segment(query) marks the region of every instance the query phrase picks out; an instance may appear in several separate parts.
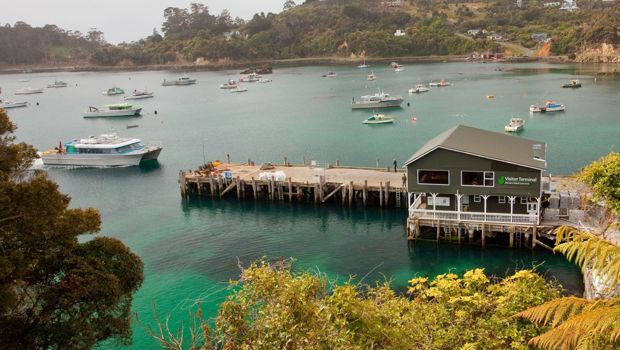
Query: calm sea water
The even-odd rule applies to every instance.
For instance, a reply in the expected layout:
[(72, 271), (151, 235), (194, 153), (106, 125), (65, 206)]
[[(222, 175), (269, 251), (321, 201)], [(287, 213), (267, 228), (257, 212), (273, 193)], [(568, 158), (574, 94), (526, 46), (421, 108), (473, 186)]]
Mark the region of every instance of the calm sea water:
[[(238, 261), (244, 264), (261, 257), (295, 257), (299, 267), (317, 270), (336, 278), (355, 275), (369, 283), (391, 277), (396, 288), (403, 288), (413, 275), (433, 275), (450, 271), (461, 273), (468, 268), (484, 267), (488, 272), (501, 275), (517, 268), (541, 264), (539, 269), (574, 293), (582, 290), (580, 271), (560, 257), (543, 251), (515, 250), (450, 245), (420, 242), (409, 249), (404, 232), (405, 212), (400, 210), (357, 209), (299, 204), (240, 203), (236, 201), (181, 200), (177, 182), (178, 170), (194, 168), (204, 159), (225, 159), (228, 152), (233, 161), (280, 161), (286, 155), (291, 161), (316, 160), (325, 164), (340, 159), (343, 164), (374, 166), (376, 158), (386, 165), (396, 158), (400, 164), (431, 137), (458, 123), (500, 131), (513, 115), (527, 120), (522, 136), (547, 142), (549, 171), (555, 174), (568, 174), (617, 147), (620, 131), (620, 80), (596, 80), (579, 72), (599, 67), (539, 64), (505, 65), (498, 72), (495, 65), (446, 63), (442, 64), (408, 64), (405, 72), (395, 73), (386, 66), (373, 68), (379, 80), (367, 83), (365, 71), (343, 67), (305, 67), (276, 69), (270, 84), (247, 84), (249, 92), (235, 95), (218, 88), (221, 83), (238, 77), (237, 71), (193, 73), (199, 84), (188, 87), (160, 87), (162, 79), (173, 79), (179, 74), (168, 72), (30, 74), (0, 76), (4, 99), (29, 100), (33, 105), (8, 113), (19, 126), (17, 137), (43, 150), (58, 145), (58, 141), (111, 132), (161, 143), (164, 147), (158, 166), (106, 169), (49, 169), (49, 173), (73, 199), (72, 206), (100, 208), (103, 220), (102, 234), (117, 237), (139, 254), (145, 263), (146, 281), (135, 297), (134, 308), (143, 320), (151, 322), (153, 304), (162, 316), (171, 312), (173, 328), (188, 316), (188, 310), (197, 298), (211, 316), (226, 293), (226, 281), (239, 275)], [(148, 88), (157, 97), (137, 103), (145, 107), (142, 118), (85, 120), (80, 115), (89, 107), (119, 101), (118, 97), (102, 96), (101, 91), (116, 85), (128, 90)], [(377, 88), (406, 97), (402, 109), (388, 112), (398, 120), (394, 125), (372, 127), (361, 123), (371, 112), (350, 110), (350, 98), (375, 92)], [(528, 105), (552, 99), (567, 105), (566, 113), (529, 116)], [(11, 96), (16, 89), (27, 86), (42, 87), (57, 79), (69, 82), (68, 89), (48, 89), (42, 95)], [(431, 80), (449, 79), (453, 86), (410, 97), (407, 88)], [(136, 326), (133, 349), (155, 346), (153, 341)], [(585, 86), (577, 91), (558, 87), (572, 77), (579, 77)], [(320, 78), (328, 70), (338, 71), (338, 78)], [(140, 128), (126, 129), (126, 124), (138, 123)]]

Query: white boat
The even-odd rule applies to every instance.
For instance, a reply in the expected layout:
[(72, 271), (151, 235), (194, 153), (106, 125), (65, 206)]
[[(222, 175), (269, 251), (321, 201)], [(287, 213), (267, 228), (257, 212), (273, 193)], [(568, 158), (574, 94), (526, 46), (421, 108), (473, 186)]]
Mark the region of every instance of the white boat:
[(151, 92), (134, 90), (132, 94), (132, 95), (124, 97), (124, 100), (140, 100), (144, 99), (153, 98), (154, 96), (155, 95)]
[(103, 95), (111, 96), (123, 94), (125, 93), (124, 90), (118, 87), (114, 87), (110, 88), (106, 91), (102, 92)]
[(399, 67), (400, 66), (402, 66), (399, 63), (395, 62), (391, 62), (391, 65), (390, 63), (391, 68), (395, 69)]
[(43, 88), (36, 89), (36, 88), (27, 87), (18, 90), (14, 93), (17, 95), (21, 95), (36, 94), (43, 93)]
[(183, 75), (176, 80), (168, 81), (164, 79), (162, 86), (182, 86), (196, 84), (196, 79), (192, 79), (186, 75)]
[(56, 81), (52, 84), (47, 85), (47, 88), (60, 88), (67, 87), (68, 85), (66, 82), (62, 81)]
[(507, 132), (511, 132), (516, 133), (522, 131), (524, 127), (525, 122), (523, 119), (519, 118), (511, 118), (509, 124), (505, 126), (504, 131)]
[(223, 84), (220, 85), (220, 89), (234, 89), (238, 87), (238, 83), (234, 80), (229, 80), (227, 83)]
[(0, 100), (0, 109), (6, 109), (22, 107), (26, 107), (28, 106), (28, 102), (22, 101), (16, 102), (7, 100), (5, 101)]
[(272, 82), (272, 80), (268, 78), (260, 78), (258, 81), (258, 83), (268, 83)]
[(393, 97), (383, 91), (379, 90), (379, 92), (373, 95), (369, 95), (361, 96), (361, 100), (357, 101), (353, 98), (351, 103), (352, 109), (376, 109), (381, 108), (400, 107), (404, 99), (400, 96)]
[(395, 72), (400, 72), (405, 71), (405, 67), (401, 65), (397, 65), (394, 69)]
[(322, 75), (322, 77), (335, 77), (337, 76), (336, 72), (332, 71), (330, 71), (326, 74)]
[(429, 88), (424, 85), (420, 84), (417, 84), (414, 88), (409, 89), (409, 93), (417, 93), (428, 92), (429, 90)]
[(370, 73), (367, 77), (368, 82), (369, 81), (373, 81), (377, 79), (377, 77), (374, 73), (374, 71), (371, 71), (371, 75)]
[(370, 117), (363, 121), (364, 124), (382, 124), (391, 123), (395, 122), (393, 117), (386, 116), (383, 114), (374, 114), (374, 115)]
[(147, 146), (139, 139), (120, 138), (115, 134), (106, 134), (95, 137), (93, 136), (85, 139), (75, 140), (68, 142), (53, 149), (48, 150), (41, 153), (41, 158), (44, 164), (48, 166), (91, 167), (104, 167), (137, 166), (143, 161), (150, 160), (156, 160), (161, 152), (162, 148), (158, 146)]
[(126, 117), (139, 116), (142, 109), (141, 107), (134, 106), (128, 103), (119, 103), (115, 104), (109, 104), (104, 106), (100, 109), (91, 106), (88, 111), (84, 113), (83, 117), (86, 118), (111, 117)]
[(540, 113), (555, 112), (564, 111), (565, 109), (565, 105), (556, 103), (553, 101), (546, 101), (544, 105), (531, 105), (529, 109), (531, 113), (532, 112)]
[(440, 83), (438, 82), (430, 81), (428, 85), (430, 87), (439, 87), (440, 85)]
[(254, 73), (251, 73), (239, 79), (239, 82), (248, 82), (252, 83), (253, 82), (257, 82), (261, 80), (262, 76), (258, 74)]
[(365, 60), (364, 60), (363, 64), (358, 65), (357, 68), (362, 69), (370, 68), (370, 65), (367, 65)]
[(451, 84), (450, 82), (443, 80), (440, 81), (438, 86), (440, 87), (444, 87), (452, 85)]
[(230, 90), (231, 93), (236, 93), (247, 92), (248, 90), (249, 89), (239, 86), (238, 87)]

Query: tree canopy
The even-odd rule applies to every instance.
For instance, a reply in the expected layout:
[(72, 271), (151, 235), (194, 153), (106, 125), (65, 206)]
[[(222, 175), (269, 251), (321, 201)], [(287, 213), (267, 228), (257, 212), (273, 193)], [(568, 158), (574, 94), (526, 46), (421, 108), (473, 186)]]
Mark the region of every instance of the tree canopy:
[(16, 127), (9, 119), (4, 110), (0, 109), (0, 348), (15, 349), (89, 349), (98, 342), (109, 339), (125, 344), (131, 342), (130, 310), (133, 294), (141, 285), (143, 278), (143, 265), (140, 259), (118, 240), (106, 237), (97, 237), (84, 243), (78, 242), (78, 237), (98, 232), (100, 228), (100, 215), (95, 209), (69, 208), (70, 198), (58, 190), (58, 185), (49, 179), (44, 172), (28, 170), (37, 154), (31, 145), (16, 143), (13, 134)]

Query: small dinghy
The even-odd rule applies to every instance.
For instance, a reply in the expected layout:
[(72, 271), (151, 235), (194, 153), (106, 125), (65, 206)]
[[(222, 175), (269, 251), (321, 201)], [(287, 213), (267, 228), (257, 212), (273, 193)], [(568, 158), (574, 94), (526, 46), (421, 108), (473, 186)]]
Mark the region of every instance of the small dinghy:
[(383, 114), (375, 114), (362, 122), (365, 124), (384, 124), (391, 123), (395, 122), (393, 117), (386, 116)]

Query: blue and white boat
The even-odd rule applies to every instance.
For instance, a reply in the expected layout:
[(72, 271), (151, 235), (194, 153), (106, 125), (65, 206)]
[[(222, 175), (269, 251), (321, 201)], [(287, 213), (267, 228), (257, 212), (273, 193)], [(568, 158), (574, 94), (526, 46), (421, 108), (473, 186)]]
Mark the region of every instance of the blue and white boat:
[(544, 105), (531, 105), (530, 108), (530, 112), (545, 113), (550, 112), (554, 112), (565, 111), (565, 105), (563, 104), (556, 103), (553, 101), (546, 101)]

